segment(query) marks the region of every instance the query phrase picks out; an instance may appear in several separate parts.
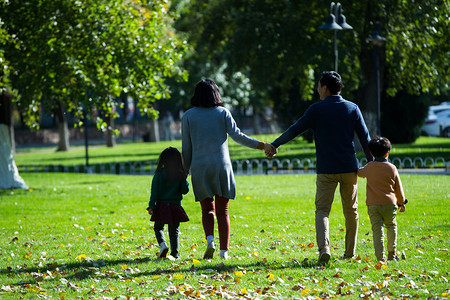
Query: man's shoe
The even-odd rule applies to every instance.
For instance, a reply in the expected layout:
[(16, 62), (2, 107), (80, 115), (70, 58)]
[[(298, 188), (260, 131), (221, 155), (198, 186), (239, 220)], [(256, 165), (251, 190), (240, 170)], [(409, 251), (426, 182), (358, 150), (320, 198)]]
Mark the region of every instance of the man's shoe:
[(162, 242), (160, 245), (160, 250), (158, 256), (158, 258), (165, 258), (168, 252), (168, 248), (165, 242)]
[(212, 242), (208, 243), (206, 251), (205, 251), (203, 259), (212, 259), (213, 257), (213, 255), (215, 251), (215, 246), (214, 241), (210, 241)]
[(319, 256), (318, 263), (327, 263), (330, 259), (331, 255), (329, 250), (327, 247), (325, 248), (321, 251)]

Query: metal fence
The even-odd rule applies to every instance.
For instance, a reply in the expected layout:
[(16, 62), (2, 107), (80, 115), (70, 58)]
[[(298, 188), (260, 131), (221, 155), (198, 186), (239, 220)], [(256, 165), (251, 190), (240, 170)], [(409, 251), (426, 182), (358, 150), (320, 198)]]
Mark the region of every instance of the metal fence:
[[(18, 166), (19, 172), (51, 172), (74, 173), (114, 174), (145, 175), (150, 175), (154, 174), (156, 167), (156, 162), (149, 161), (143, 162), (124, 162), (100, 164), (95, 164), (88, 167), (84, 165), (74, 165), (70, 166), (64, 165), (28, 165)], [(236, 175), (283, 174), (310, 173), (315, 173), (316, 159), (281, 159), (262, 159), (260, 160), (254, 159), (252, 160), (232, 160), (233, 169)], [(429, 157), (424, 158), (418, 157), (413, 158), (407, 157), (402, 158), (396, 157), (388, 160), (400, 169), (430, 169), (441, 168), (446, 169), (448, 174), (450, 171), (450, 162), (448, 162), (442, 157), (433, 158)], [(366, 157), (359, 160), (360, 165), (365, 165), (367, 162)]]

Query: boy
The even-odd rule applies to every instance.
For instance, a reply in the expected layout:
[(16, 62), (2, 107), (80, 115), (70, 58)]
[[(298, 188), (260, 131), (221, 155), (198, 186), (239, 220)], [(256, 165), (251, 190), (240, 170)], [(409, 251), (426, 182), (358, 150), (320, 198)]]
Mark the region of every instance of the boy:
[(400, 212), (404, 212), (407, 201), (405, 198), (400, 178), (396, 167), (387, 160), (391, 147), (391, 143), (387, 138), (376, 136), (368, 144), (369, 149), (376, 160), (370, 162), (365, 166), (359, 169), (357, 173), (359, 177), (367, 178), (366, 204), (368, 208), (368, 212), (372, 226), (374, 247), (376, 256), (379, 261), (385, 261), (386, 259), (384, 252), (384, 238), (383, 225), (387, 228), (387, 238), (388, 260), (397, 260), (396, 252), (397, 234), (397, 225), (396, 221), (397, 207), (400, 207)]

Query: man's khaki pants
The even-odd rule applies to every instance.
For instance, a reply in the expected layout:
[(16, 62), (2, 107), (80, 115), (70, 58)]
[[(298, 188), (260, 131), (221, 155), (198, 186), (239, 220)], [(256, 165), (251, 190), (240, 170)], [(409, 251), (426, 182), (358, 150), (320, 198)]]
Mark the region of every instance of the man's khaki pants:
[(355, 254), (358, 226), (358, 216), (357, 209), (358, 205), (357, 196), (357, 175), (355, 171), (351, 173), (327, 174), (317, 174), (316, 185), (316, 197), (315, 201), (316, 209), (315, 215), (316, 237), (318, 247), (320, 252), (326, 247), (330, 248), (329, 233), (329, 216), (333, 201), (336, 188), (339, 183), (340, 186), (340, 192), (345, 220), (346, 233), (345, 242), (345, 251), (344, 255), (347, 257), (353, 257)]

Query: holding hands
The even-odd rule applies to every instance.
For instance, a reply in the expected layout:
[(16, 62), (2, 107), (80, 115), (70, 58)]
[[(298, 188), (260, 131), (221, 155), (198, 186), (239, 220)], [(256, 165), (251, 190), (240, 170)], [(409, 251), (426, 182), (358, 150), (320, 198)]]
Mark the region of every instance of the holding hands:
[(268, 158), (272, 158), (277, 154), (277, 150), (275, 146), (269, 143), (265, 143), (264, 146), (264, 150), (265, 154)]

